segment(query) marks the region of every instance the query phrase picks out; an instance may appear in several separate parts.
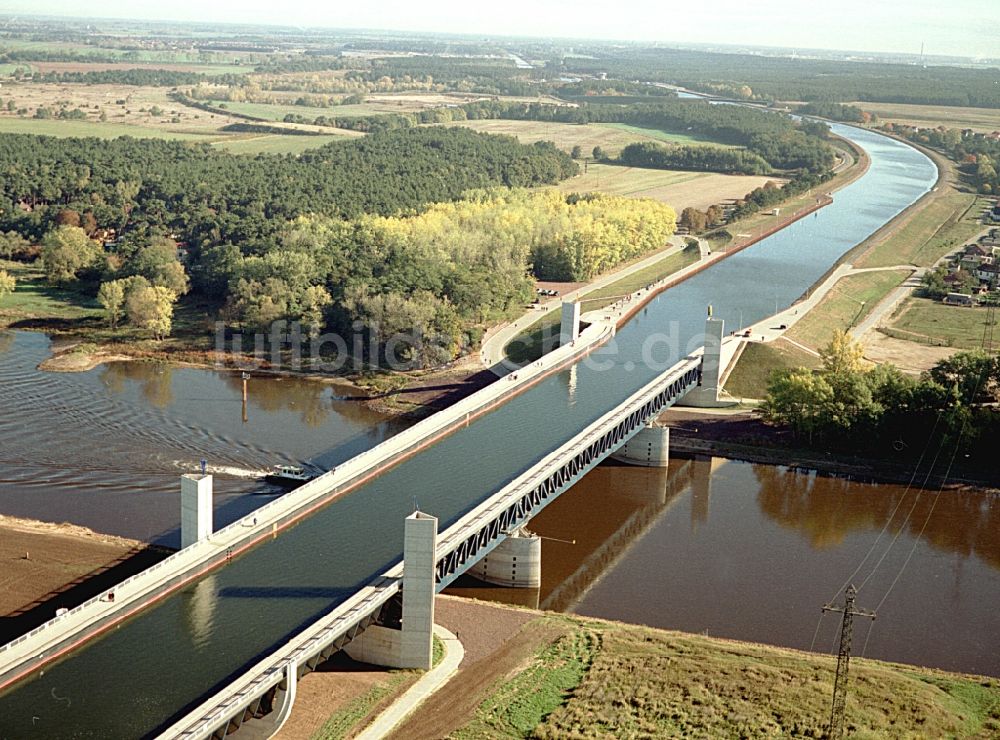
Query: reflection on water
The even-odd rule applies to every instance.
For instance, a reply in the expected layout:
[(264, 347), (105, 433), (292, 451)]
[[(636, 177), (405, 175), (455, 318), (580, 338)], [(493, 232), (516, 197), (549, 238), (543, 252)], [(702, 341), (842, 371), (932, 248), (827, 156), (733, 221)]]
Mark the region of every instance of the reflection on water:
[(257, 507), (278, 491), (252, 478), (278, 462), (308, 462), (325, 469), (361, 452), (403, 427), (368, 410), (362, 403), (343, 398), (342, 387), (309, 380), (254, 375), (248, 382), (250, 412), (246, 424), (242, 417), (242, 382), (240, 374), (146, 362), (113, 363), (85, 373), (45, 373), (36, 368), (50, 354), (50, 342), (44, 335), (26, 332), (2, 332), (0, 342), (0, 513), (53, 521), (69, 521), (106, 532), (175, 545), (179, 513), (178, 475), (196, 470), (204, 458), (216, 476), (216, 520), (220, 526)]
[[(866, 656), (1000, 676), (1000, 494), (969, 491), (923, 491), (896, 485), (869, 484), (771, 466), (711, 458), (672, 460), (669, 470), (600, 466), (535, 518), (529, 528), (544, 536), (542, 586), (532, 594), (485, 586), (470, 578), (459, 581), (451, 592), (625, 621), (808, 649), (821, 617), (820, 606), (832, 599), (858, 565), (864, 563), (853, 580), (862, 586), (858, 604), (871, 608), (879, 604), (902, 569), (873, 626), (859, 624), (858, 651), (867, 644)], [(839, 624), (834, 615), (822, 618), (816, 650), (831, 650)]]

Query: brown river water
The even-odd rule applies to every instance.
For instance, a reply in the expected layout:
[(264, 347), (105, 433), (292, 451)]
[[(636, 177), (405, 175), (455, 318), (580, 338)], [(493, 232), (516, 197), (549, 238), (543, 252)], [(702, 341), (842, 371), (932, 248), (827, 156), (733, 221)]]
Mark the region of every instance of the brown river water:
[[(822, 604), (843, 598), (841, 587), (850, 579), (861, 588), (857, 604), (878, 611), (878, 620), (856, 624), (854, 654), (1000, 676), (1000, 494), (980, 492), (932, 491), (854, 481), (735, 461), (676, 458), (666, 470), (603, 464), (548, 507), (530, 526), (544, 537), (542, 588), (534, 590), (489, 588), (463, 577), (449, 592), (673, 629), (823, 651), (832, 649), (840, 623), (834, 614), (820, 618)], [(59, 522), (68, 521), (102, 531), (170, 545), (177, 544), (179, 474), (196, 470), (204, 458), (216, 476), (216, 526), (238, 518), (281, 492), (253, 478), (275, 462), (297, 462), (327, 469), (400, 430), (402, 425), (373, 413), (339, 387), (310, 380), (251, 377), (247, 421), (243, 421), (239, 374), (153, 363), (116, 363), (73, 375), (37, 371), (51, 349), (44, 334), (0, 331), (0, 513)]]

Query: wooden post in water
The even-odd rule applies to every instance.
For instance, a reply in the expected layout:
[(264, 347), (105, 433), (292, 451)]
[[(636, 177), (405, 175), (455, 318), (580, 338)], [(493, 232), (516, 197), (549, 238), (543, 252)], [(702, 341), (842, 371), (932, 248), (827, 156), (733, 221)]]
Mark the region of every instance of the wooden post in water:
[(248, 423), (248, 379), (250, 378), (250, 374), (246, 372), (242, 372), (242, 419), (243, 423)]

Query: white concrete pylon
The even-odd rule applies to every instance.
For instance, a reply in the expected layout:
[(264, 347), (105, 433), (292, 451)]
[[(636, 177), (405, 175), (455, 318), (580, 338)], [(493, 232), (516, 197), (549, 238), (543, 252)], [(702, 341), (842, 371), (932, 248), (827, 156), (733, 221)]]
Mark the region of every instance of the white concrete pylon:
[(404, 563), (402, 601), (402, 629), (399, 667), (428, 670), (432, 667), (437, 533), (439, 520), (435, 517), (417, 511), (406, 518), (404, 532)]
[(565, 346), (578, 339), (580, 332), (580, 325), (581, 309), (579, 301), (564, 301), (562, 304), (560, 329), (560, 346)]
[(642, 429), (617, 451), (610, 456), (614, 459), (629, 464), (650, 467), (667, 467), (669, 463), (669, 427), (652, 424), (648, 424)]
[(213, 475), (199, 474), (186, 474), (181, 477), (181, 549), (185, 548), (197, 542), (210, 537), (213, 531)]

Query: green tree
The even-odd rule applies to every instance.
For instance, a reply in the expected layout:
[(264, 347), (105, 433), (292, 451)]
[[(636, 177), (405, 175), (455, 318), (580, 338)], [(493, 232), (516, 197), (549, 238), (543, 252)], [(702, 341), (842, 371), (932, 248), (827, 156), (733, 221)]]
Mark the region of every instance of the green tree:
[(606, 154), (602, 147), (598, 146), (595, 146), (592, 151), (592, 155), (594, 159), (598, 161), (602, 161), (606, 158)]
[(30, 245), (29, 241), (14, 231), (10, 231), (0, 235), (0, 258), (9, 259), (20, 257)]
[(177, 258), (177, 244), (172, 239), (156, 238), (148, 245), (139, 249), (127, 266), (128, 272), (145, 277), (153, 285), (167, 288), (179, 296), (184, 295), (190, 290), (190, 283), (184, 268)]
[(771, 423), (789, 426), (797, 436), (803, 436), (811, 443), (816, 435), (824, 431), (826, 423), (824, 409), (834, 396), (833, 388), (823, 377), (804, 368), (797, 368), (776, 373), (769, 384), (766, 398), (760, 408), (760, 412), (765, 420)]
[(160, 286), (141, 286), (129, 292), (126, 301), (126, 310), (130, 322), (137, 327), (151, 332), (156, 340), (161, 340), (170, 334), (176, 295), (168, 289)]
[(115, 280), (100, 284), (97, 297), (103, 308), (110, 327), (114, 329), (121, 318), (126, 298), (126, 288), (129, 283), (125, 280)]
[(42, 241), (42, 259), (47, 278), (53, 283), (65, 283), (75, 280), (84, 269), (95, 266), (102, 256), (102, 249), (97, 243), (89, 239), (82, 228), (64, 225), (60, 226), (46, 234)]
[(307, 328), (309, 337), (314, 339), (319, 336), (323, 325), (324, 310), (332, 303), (332, 299), (328, 291), (323, 286), (312, 286), (306, 289), (302, 302), (302, 310), (301, 321)]
[(582, 147), (579, 145), (574, 145), (571, 150), (571, 157), (576, 160), (581, 159), (582, 157)]
[(16, 278), (4, 270), (0, 270), (0, 301), (7, 295), (13, 293), (16, 287)]

